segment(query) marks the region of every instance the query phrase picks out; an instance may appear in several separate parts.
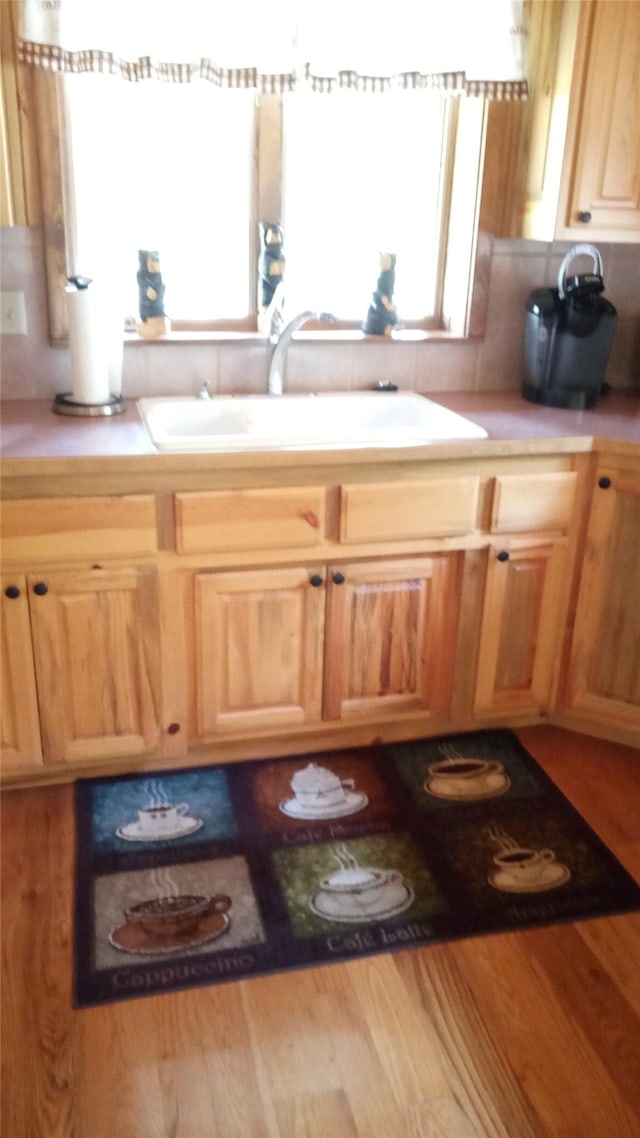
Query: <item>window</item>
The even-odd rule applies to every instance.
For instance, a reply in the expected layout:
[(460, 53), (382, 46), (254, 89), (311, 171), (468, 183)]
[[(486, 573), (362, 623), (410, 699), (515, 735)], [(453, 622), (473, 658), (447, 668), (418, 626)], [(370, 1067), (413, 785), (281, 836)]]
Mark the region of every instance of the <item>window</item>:
[(137, 273), (139, 248), (160, 251), (167, 312), (175, 322), (241, 321), (253, 312), (250, 264), (255, 252), (252, 231), (255, 192), (254, 179), (255, 98), (252, 92), (223, 89), (202, 80), (185, 85), (156, 82), (125, 83), (100, 74), (66, 76), (64, 80), (67, 116), (67, 150), (72, 206), (67, 212), (67, 224), (73, 216), (73, 272), (96, 279), (105, 272), (122, 295), (123, 313), (134, 317), (138, 314)]
[[(333, 311), (343, 327), (359, 329), (376, 283), (380, 250), (397, 253), (394, 300), (401, 325), (422, 328), (443, 328), (443, 288), (448, 247), (447, 236), (456, 148), (457, 102), (434, 91), (400, 91), (382, 96), (346, 90), (329, 96), (297, 93), (259, 97), (252, 91), (222, 89), (204, 81), (181, 85), (156, 82), (124, 83), (99, 74), (59, 78), (64, 87), (67, 190), (65, 205), (70, 271), (94, 278), (106, 273), (122, 296), (124, 314), (137, 317), (137, 250), (158, 249), (165, 286), (165, 305), (174, 329), (257, 329), (259, 222), (282, 221), (284, 231), (286, 312), (315, 308)], [(477, 186), (473, 181), (466, 193), (475, 195)], [(467, 255), (473, 250), (473, 226)]]

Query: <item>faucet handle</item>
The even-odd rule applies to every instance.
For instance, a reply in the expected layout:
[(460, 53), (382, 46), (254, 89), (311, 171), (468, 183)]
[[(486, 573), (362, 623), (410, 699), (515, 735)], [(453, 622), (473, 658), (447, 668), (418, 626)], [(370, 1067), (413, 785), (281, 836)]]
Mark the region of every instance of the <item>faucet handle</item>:
[(205, 380), (202, 385), (198, 393), (197, 398), (206, 400), (211, 399), (210, 384), (209, 380)]

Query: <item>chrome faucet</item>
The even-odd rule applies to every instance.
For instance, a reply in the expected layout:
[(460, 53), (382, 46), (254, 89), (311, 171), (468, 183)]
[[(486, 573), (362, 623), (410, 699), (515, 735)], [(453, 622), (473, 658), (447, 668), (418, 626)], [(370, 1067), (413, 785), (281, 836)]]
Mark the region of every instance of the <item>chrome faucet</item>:
[(319, 313), (309, 310), (295, 315), (282, 329), (274, 328), (269, 338), (270, 342), (274, 347), (271, 355), (268, 378), (268, 393), (274, 395), (283, 395), (283, 382), (287, 353), (293, 334), (301, 328), (307, 322), (312, 319), (325, 322), (335, 322), (335, 318), (332, 314), (323, 312)]

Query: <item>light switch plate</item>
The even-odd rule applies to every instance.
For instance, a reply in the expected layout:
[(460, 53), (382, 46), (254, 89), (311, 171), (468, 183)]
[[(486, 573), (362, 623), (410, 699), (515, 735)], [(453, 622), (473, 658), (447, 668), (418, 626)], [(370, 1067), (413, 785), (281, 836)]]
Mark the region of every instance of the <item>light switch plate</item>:
[(25, 296), (23, 292), (11, 291), (1, 291), (0, 296), (0, 334), (4, 335), (8, 334), (27, 335), (27, 326)]

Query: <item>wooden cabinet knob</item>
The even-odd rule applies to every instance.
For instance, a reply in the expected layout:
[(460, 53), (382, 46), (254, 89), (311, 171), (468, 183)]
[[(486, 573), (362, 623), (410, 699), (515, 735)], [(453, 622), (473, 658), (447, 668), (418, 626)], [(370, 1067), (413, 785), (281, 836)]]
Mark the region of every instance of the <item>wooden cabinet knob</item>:
[(5, 590), (5, 596), (10, 599), (17, 599), (20, 595), (20, 590), (16, 585), (10, 585)]
[(35, 594), (39, 596), (45, 596), (48, 592), (48, 588), (46, 584), (42, 582), (37, 582), (34, 586), (33, 590)]

